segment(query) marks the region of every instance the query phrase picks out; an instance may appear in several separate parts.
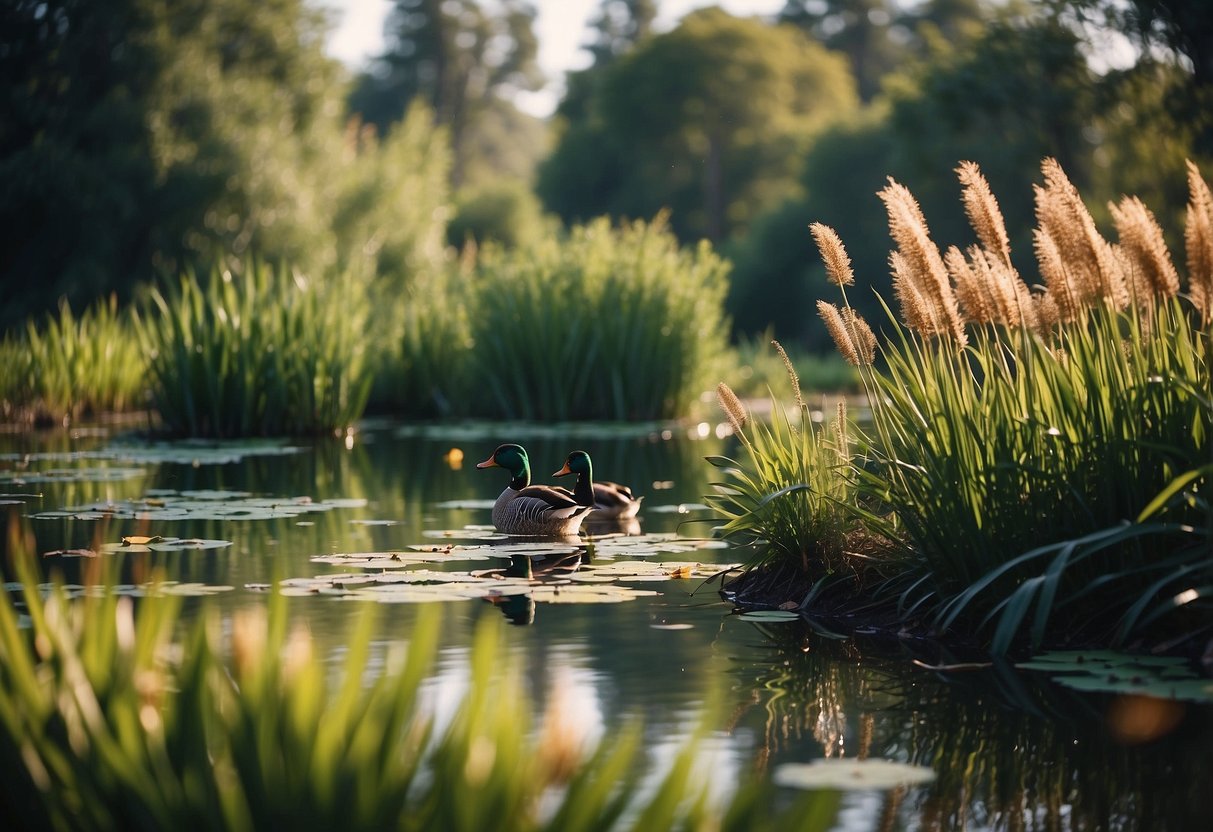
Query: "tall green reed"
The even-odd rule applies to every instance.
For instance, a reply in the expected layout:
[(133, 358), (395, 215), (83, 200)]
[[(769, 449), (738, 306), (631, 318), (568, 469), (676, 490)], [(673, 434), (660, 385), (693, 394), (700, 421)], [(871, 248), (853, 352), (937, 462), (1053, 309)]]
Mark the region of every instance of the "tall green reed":
[(543, 241), (512, 251), (486, 247), (474, 275), (469, 298), (470, 332), (474, 347), (470, 372), (471, 387), (488, 395), (488, 416), (534, 419), (648, 419), (681, 416), (710, 387), (727, 347), (727, 326), (723, 311), (727, 265), (704, 244), (692, 251), (683, 251), (660, 217), (651, 223), (637, 222), (613, 230), (606, 218), (572, 230), (567, 239)]
[(187, 273), (171, 293), (152, 292), (150, 305), (139, 321), (141, 337), (148, 355), (153, 401), (167, 430), (176, 434), (221, 437), (310, 434), (341, 430), (361, 416), (371, 382), (365, 364), (369, 302), (362, 279), (350, 273), (323, 281), (303, 275), (284, 266), (272, 268), (255, 260), (237, 273), (216, 268), (204, 282)]
[(22, 411), (26, 417), (65, 423), (86, 415), (125, 410), (140, 405), (144, 393), (145, 363), (128, 313), (118, 308), (116, 298), (111, 297), (91, 305), (77, 317), (66, 302), (61, 304), (58, 316), (49, 316), (41, 326), (30, 320), (24, 332), (7, 336), (0, 348), (0, 396), (13, 412)]
[(420, 693), (435, 664), (442, 625), (437, 606), (424, 610), (409, 633), (407, 649), (389, 655), (384, 670), (368, 681), (366, 670), (377, 630), (371, 607), (356, 616), (339, 673), (316, 649), (303, 623), (291, 624), (284, 597), (235, 612), (226, 622), (205, 606), (187, 625), (178, 600), (149, 596), (138, 603), (103, 591), (72, 602), (60, 587), (43, 597), (29, 563), (23, 565), (25, 627), (9, 591), (0, 600), (0, 788), (8, 819), (26, 828), (103, 829), (163, 829), (188, 824), (242, 830), (289, 823), (293, 828), (505, 830), (708, 829), (826, 829), (833, 819), (836, 800), (828, 794), (805, 795), (783, 811), (771, 812), (771, 786), (743, 783), (730, 802), (715, 800), (706, 781), (696, 777), (698, 740), (687, 742), (663, 773), (641, 765), (641, 730), (632, 724), (595, 749), (580, 741), (580, 717), (557, 695), (536, 725), (520, 665), (503, 656), (501, 628), (495, 617), (481, 619), (470, 655), (470, 684), (446, 726)]

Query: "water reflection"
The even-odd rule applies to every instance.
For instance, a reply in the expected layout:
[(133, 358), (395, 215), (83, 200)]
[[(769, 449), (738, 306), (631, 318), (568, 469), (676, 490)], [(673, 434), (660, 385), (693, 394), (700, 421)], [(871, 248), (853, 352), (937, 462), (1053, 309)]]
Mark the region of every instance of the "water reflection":
[[(740, 620), (717, 598), (717, 584), (640, 578), (635, 585), (661, 594), (612, 604), (537, 604), (530, 594), (448, 603), (442, 663), (429, 688), (439, 701), (454, 701), (476, 623), (486, 616), (508, 629), (507, 643), (533, 681), (536, 724), (561, 695), (592, 737), (641, 717), (655, 758), (687, 736), (710, 700), (724, 705), (712, 742), (723, 792), (743, 769), (769, 773), (781, 764), (823, 758), (886, 758), (931, 766), (939, 778), (927, 788), (847, 795), (839, 825), (846, 829), (1204, 829), (1213, 811), (1213, 719), (1209, 708), (1087, 696), (1024, 678), (1009, 669), (944, 675), (911, 666), (912, 653), (899, 645), (824, 639), (792, 625), (760, 625)], [(135, 533), (232, 540), (232, 547), (207, 551), (127, 553), (103, 558), (45, 558), (40, 563), (78, 582), (103, 561), (117, 567), (122, 582), (140, 583), (159, 573), (172, 580), (237, 586), (213, 600), (229, 623), (236, 610), (264, 603), (264, 595), (246, 588), (286, 577), (330, 574), (341, 567), (311, 561), (316, 555), (402, 551), (474, 524), (486, 524), (501, 482), (475, 475), (459, 458), (482, 458), (502, 441), (524, 440), (537, 471), (554, 471), (572, 448), (586, 448), (604, 478), (627, 482), (646, 497), (640, 518), (622, 526), (587, 522), (576, 550), (542, 557), (505, 557), (488, 568), (544, 583), (574, 577), (587, 565), (610, 560), (599, 541), (645, 533), (706, 534), (710, 524), (691, 525), (713, 473), (701, 457), (722, 452), (722, 440), (673, 437), (514, 436), (509, 428), (431, 436), (401, 435), (386, 424), (341, 440), (314, 440), (298, 454), (247, 458), (236, 464), (145, 463), (134, 479), (102, 482), (68, 481), (39, 484), (40, 497), (23, 497), (0, 507), (1, 515), (35, 537), (38, 551), (95, 547)], [(30, 519), (41, 511), (97, 501), (136, 499), (155, 489), (217, 489), (287, 497), (366, 499), (366, 507), (255, 521), (188, 520), (159, 524), (135, 520)], [(291, 614), (306, 626), (337, 672), (355, 604), (330, 597), (291, 598)], [(366, 668), (372, 675), (408, 638), (417, 609), (411, 604), (390, 604), (378, 610), (381, 652)], [(73, 451), (110, 442), (109, 437), (4, 436), (1, 451)], [(696, 550), (694, 560), (736, 561), (736, 552)], [(650, 558), (683, 561), (687, 554), (665, 553)], [(0, 571), (12, 575), (5, 556)]]

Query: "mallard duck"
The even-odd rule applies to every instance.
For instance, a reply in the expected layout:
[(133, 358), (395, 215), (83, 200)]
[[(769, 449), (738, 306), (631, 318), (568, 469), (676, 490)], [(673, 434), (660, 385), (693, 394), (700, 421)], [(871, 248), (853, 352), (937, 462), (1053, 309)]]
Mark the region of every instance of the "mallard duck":
[(634, 518), (639, 510), (643, 497), (635, 497), (630, 488), (613, 482), (605, 481), (594, 481), (592, 473), (592, 464), (589, 454), (584, 451), (574, 451), (567, 457), (564, 466), (553, 475), (561, 476), (576, 473), (577, 479), (572, 493), (580, 505), (592, 505), (594, 509), (593, 520)]
[(493, 507), (492, 518), (498, 531), (509, 534), (559, 536), (572, 536), (577, 534), (582, 523), (593, 506), (580, 504), (567, 489), (551, 486), (530, 484), (530, 466), (526, 451), (518, 444), (501, 444), (489, 458), (477, 464), (476, 468), (504, 467), (513, 478), (497, 499)]

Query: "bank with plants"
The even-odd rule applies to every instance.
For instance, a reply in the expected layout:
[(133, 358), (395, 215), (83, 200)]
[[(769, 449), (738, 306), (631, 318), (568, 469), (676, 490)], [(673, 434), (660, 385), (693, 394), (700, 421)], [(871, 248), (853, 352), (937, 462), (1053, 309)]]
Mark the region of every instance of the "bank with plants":
[(718, 396), (741, 443), (736, 459), (712, 459), (723, 475), (712, 502), (724, 521), (722, 532), (754, 546), (748, 569), (729, 595), (744, 603), (793, 606), (824, 621), (874, 622), (999, 653), (1071, 645), (1143, 646), (1201, 652), (1213, 633), (1213, 508), (1208, 491), (1213, 472), (1213, 350), (1213, 198), (1199, 170), (1191, 163), (1184, 238), (1186, 277), (1182, 280), (1154, 214), (1133, 196), (1107, 206), (1119, 240), (1106, 240), (1061, 166), (1049, 158), (1042, 164), (1043, 184), (1035, 186), (1038, 287), (1013, 262), (1000, 208), (977, 166), (959, 167), (963, 204), (978, 241), (940, 252), (910, 191), (891, 179), (880, 193), (896, 248), (889, 256), (897, 305), (879, 325), (866, 322), (850, 305), (855, 283), (845, 246), (832, 229), (816, 223), (811, 229), (840, 298), (818, 303), (819, 314), (841, 353), (860, 371), (872, 417), (859, 424), (842, 409), (823, 425), (816, 424), (791, 372), (792, 402), (778, 402), (771, 423), (756, 422), (726, 384)]

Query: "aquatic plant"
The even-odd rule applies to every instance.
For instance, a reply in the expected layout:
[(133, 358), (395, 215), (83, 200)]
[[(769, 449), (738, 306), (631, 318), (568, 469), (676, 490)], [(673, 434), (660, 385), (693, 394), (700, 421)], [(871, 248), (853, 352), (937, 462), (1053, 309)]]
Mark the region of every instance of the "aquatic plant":
[[(1210, 458), (1209, 432), (1213, 425), (1205, 294), (1213, 273), (1190, 254), (1189, 307), (1176, 297), (1180, 283), (1153, 215), (1131, 197), (1112, 207), (1121, 241), (1116, 247), (1099, 235), (1083, 203), (1055, 161), (1044, 161), (1045, 186), (1037, 188), (1036, 254), (1047, 289), (1032, 293), (1013, 268), (997, 204), (975, 165), (960, 166), (966, 210), (981, 242), (963, 254), (955, 247), (940, 258), (910, 194), (891, 185), (883, 192), (898, 250), (892, 258), (903, 316), (882, 352), (886, 367), (868, 373), (880, 474), (863, 481), (895, 514), (914, 553), (902, 563), (917, 584), (903, 598), (935, 610), (937, 623), (946, 628), (961, 619), (993, 623), (992, 648), (1002, 652), (1022, 633), (1039, 646), (1057, 625), (1072, 636), (1122, 643), (1140, 627), (1177, 610), (1179, 622), (1201, 605), (1202, 587), (1213, 574), (1207, 559), (1211, 507), (1199, 492), (1211, 469), (1193, 462)], [(1193, 167), (1193, 203), (1208, 191)], [(1155, 500), (1186, 475), (1173, 500)], [(1189, 228), (1210, 222), (1189, 213)]]
[(1054, 160), (1044, 161), (1044, 186), (1037, 186), (1036, 253), (1045, 288), (1030, 289), (1014, 267), (998, 204), (974, 164), (959, 167), (964, 205), (979, 241), (963, 252), (956, 246), (941, 254), (911, 193), (893, 180), (881, 193), (896, 249), (889, 257), (900, 318), (890, 311), (887, 335), (881, 342), (847, 302), (846, 287), (854, 283), (846, 250), (831, 228), (812, 227), (832, 282), (841, 288), (842, 307), (819, 301), (819, 313), (842, 355), (859, 367), (872, 409), (868, 464), (851, 466), (858, 504), (884, 507), (890, 539), (901, 543), (880, 559), (880, 573), (895, 575), (879, 589), (907, 615), (927, 615), (937, 628), (976, 627), (997, 653), (1025, 636), (1035, 645), (1066, 638), (1122, 643), (1146, 627), (1166, 626), (1181, 633), (1205, 620), (1213, 568), (1207, 557), (1213, 514), (1205, 489), (1211, 473), (1213, 410), (1209, 322), (1213, 314), (1213, 198), (1194, 166), (1189, 169), (1188, 292), (1178, 297), (1179, 278), (1152, 214), (1130, 196), (1110, 207), (1121, 241), (1115, 245), (1102, 238), (1077, 192)]
[(467, 301), (473, 347), (470, 387), (487, 395), (485, 415), (510, 418), (635, 420), (683, 416), (716, 376), (727, 345), (727, 327), (723, 311), (727, 266), (706, 243), (691, 251), (682, 250), (661, 216), (651, 222), (637, 222), (615, 229), (605, 218), (572, 229), (566, 239), (550, 239), (509, 251), (490, 246), (482, 249)]
[(729, 803), (709, 793), (709, 780), (695, 777), (698, 739), (688, 741), (667, 767), (654, 771), (641, 764), (641, 728), (630, 725), (596, 748), (585, 742), (577, 716), (557, 690), (539, 721), (533, 721), (524, 676), (501, 643), (501, 628), (490, 617), (480, 620), (470, 655), (470, 683), (452, 717), (442, 726), (420, 692), (435, 663), (442, 625), (437, 605), (427, 607), (408, 634), (408, 648), (388, 656), (385, 669), (369, 681), (365, 673), (376, 630), (373, 604), (357, 616), (337, 675), (301, 622), (291, 625), (284, 596), (236, 612), (224, 623), (205, 604), (191, 624), (184, 623), (179, 597), (122, 598), (102, 591), (71, 603), (60, 588), (43, 597), (26, 561), (20, 602), (6, 590), (0, 605), (0, 791), (8, 819), (24, 828), (168, 828), (194, 822), (218, 829), (249, 829), (281, 824), (311, 828), (572, 830), (635, 829), (825, 829), (834, 821), (836, 799), (828, 794), (807, 795), (772, 813), (770, 784), (743, 783)]
[(128, 314), (119, 310), (116, 298), (112, 296), (90, 306), (77, 317), (66, 302), (61, 303), (58, 316), (48, 316), (44, 323), (28, 322), (24, 333), (8, 335), (0, 346), (0, 396), (12, 413), (19, 411), (28, 419), (43, 419), (57, 423), (70, 422), (84, 415), (125, 410), (139, 404), (144, 392), (145, 368), (143, 357)]
[(192, 274), (183, 275), (175, 291), (166, 294), (153, 290), (150, 305), (139, 318), (141, 339), (149, 356), (149, 371), (154, 403), (168, 432), (182, 435), (223, 437), (311, 434), (344, 429), (362, 414), (370, 384), (364, 361), (369, 303), (361, 278), (353, 274), (331, 277), (327, 282), (308, 277), (284, 265), (274, 268), (253, 260), (235, 273), (217, 268), (202, 282)]
[(854, 427), (847, 417), (845, 399), (839, 399), (831, 422), (821, 412), (815, 413), (803, 399), (797, 374), (779, 342), (772, 342), (783, 359), (794, 397), (791, 414), (772, 393), (770, 421), (754, 419), (730, 387), (722, 381), (716, 395), (745, 456), (742, 460), (715, 455), (707, 460), (724, 474), (724, 480), (713, 484), (715, 491), (705, 499), (725, 521), (716, 531), (743, 544), (755, 544), (746, 563), (747, 569), (790, 565), (819, 590), (830, 580), (854, 578), (856, 560), (867, 560), (877, 539), (878, 516), (868, 515), (870, 533), (862, 530), (855, 470), (862, 462), (852, 458), (855, 452)]

